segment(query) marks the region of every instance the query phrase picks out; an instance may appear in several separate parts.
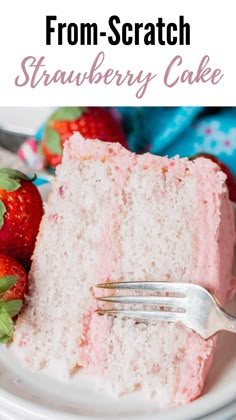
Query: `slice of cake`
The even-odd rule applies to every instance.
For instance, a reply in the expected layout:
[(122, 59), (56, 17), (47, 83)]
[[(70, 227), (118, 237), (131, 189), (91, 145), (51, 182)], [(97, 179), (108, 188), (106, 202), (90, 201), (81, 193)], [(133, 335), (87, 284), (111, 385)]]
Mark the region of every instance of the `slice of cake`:
[(192, 331), (179, 324), (161, 322), (156, 324), (98, 315), (95, 310), (103, 305), (94, 299), (94, 285), (100, 282), (119, 281), (151, 281), (192, 282), (208, 288), (223, 305), (233, 293), (235, 286), (231, 278), (234, 240), (235, 236), (233, 214), (225, 184), (225, 176), (213, 162), (202, 158), (192, 161), (177, 158), (169, 159), (148, 154), (142, 155), (133, 154), (117, 144), (86, 140), (76, 134), (66, 143), (62, 164), (58, 167), (36, 245), (30, 277), (30, 290), (28, 302), (17, 325), (13, 346), (20, 350), (27, 365), (33, 369), (57, 366), (68, 374), (81, 367), (83, 371), (99, 377), (118, 395), (141, 389), (148, 395), (156, 398), (161, 406), (185, 403), (195, 398), (201, 393), (207, 373), (212, 362), (216, 338), (206, 341)]

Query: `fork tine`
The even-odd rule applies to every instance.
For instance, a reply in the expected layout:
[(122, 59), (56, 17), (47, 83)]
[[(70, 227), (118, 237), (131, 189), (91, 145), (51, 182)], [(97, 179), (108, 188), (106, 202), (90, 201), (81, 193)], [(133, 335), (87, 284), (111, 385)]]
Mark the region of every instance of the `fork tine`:
[(186, 283), (163, 282), (159, 282), (155, 281), (155, 282), (150, 281), (150, 282), (146, 281), (148, 282), (116, 282), (104, 283), (96, 284), (96, 287), (100, 288), (109, 289), (128, 289), (145, 290), (149, 290), (166, 293), (165, 292), (177, 293), (181, 293), (186, 294)]
[(170, 297), (150, 296), (111, 296), (107, 297), (96, 297), (96, 300), (111, 303), (118, 303), (139, 304), (146, 304), (151, 305), (155, 304), (161, 306), (169, 306), (175, 308), (184, 308), (184, 305), (186, 298), (182, 297)]
[(98, 309), (96, 312), (100, 315), (104, 315), (121, 316), (125, 317), (134, 318), (138, 320), (141, 319), (150, 319), (162, 321), (177, 322), (183, 322), (185, 315), (185, 313), (180, 313), (163, 311), (133, 310), (127, 310), (123, 309), (117, 310), (114, 309), (110, 310), (102, 310)]

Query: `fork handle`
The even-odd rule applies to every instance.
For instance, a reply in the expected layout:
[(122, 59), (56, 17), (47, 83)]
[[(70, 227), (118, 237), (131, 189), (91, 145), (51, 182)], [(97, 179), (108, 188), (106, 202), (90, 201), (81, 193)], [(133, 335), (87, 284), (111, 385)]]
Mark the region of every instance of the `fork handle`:
[(234, 317), (226, 313), (224, 313), (225, 317), (224, 330), (231, 332), (232, 332), (236, 333), (236, 317)]

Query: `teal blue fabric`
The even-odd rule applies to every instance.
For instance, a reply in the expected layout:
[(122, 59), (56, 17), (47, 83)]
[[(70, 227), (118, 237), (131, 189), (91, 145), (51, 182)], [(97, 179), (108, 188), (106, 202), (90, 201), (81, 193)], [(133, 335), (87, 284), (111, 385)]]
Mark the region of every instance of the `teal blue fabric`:
[(233, 173), (236, 175), (236, 108), (225, 108), (205, 109), (201, 107), (147, 107), (143, 108), (121, 107), (118, 110), (121, 116), (122, 123), (128, 138), (129, 147), (134, 151), (140, 153), (147, 151), (151, 153), (171, 157), (178, 155), (182, 157), (187, 156), (191, 156), (201, 152), (210, 153), (216, 156), (230, 167)]
[(44, 185), (45, 184), (49, 183), (48, 179), (40, 177), (41, 176), (36, 176), (38, 177), (34, 180), (34, 184), (39, 187), (40, 186)]

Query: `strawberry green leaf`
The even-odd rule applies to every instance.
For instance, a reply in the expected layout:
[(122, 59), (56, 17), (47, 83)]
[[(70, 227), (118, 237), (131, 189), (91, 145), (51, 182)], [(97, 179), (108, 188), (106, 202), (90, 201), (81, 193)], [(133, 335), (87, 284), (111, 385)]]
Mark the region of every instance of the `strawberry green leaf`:
[(0, 230), (3, 227), (4, 223), (4, 216), (6, 212), (7, 211), (5, 206), (2, 200), (0, 200)]
[(18, 189), (21, 185), (21, 180), (30, 181), (30, 178), (20, 171), (9, 168), (1, 168), (0, 171), (0, 189), (3, 189), (9, 192), (12, 192)]
[(87, 108), (85, 107), (62, 107), (55, 111), (51, 116), (48, 121), (49, 124), (51, 121), (66, 120), (72, 121), (77, 119), (81, 117), (87, 110)]
[(57, 131), (48, 126), (45, 130), (45, 136), (47, 140), (47, 145), (52, 154), (62, 155), (62, 149), (60, 136), (57, 132)]
[(9, 177), (13, 179), (29, 180), (30, 180), (30, 178), (22, 172), (18, 170), (10, 168), (0, 168), (0, 177), (2, 173), (3, 174), (6, 175)]
[(0, 294), (4, 293), (8, 290), (17, 282), (18, 278), (17, 276), (5, 276), (1, 278), (0, 279)]
[(20, 311), (22, 307), (23, 303), (23, 301), (19, 299), (15, 299), (17, 300), (13, 300), (2, 302), (0, 302), (0, 310), (3, 309), (12, 317), (16, 316)]
[(13, 336), (14, 327), (13, 326), (13, 322), (10, 315), (7, 312), (4, 308), (0, 308), (0, 343), (7, 343), (12, 340)]
[(19, 180), (13, 179), (12, 179), (8, 176), (4, 174), (0, 174), (0, 189), (2, 189), (6, 191), (11, 192), (16, 191), (20, 186), (21, 185)]

